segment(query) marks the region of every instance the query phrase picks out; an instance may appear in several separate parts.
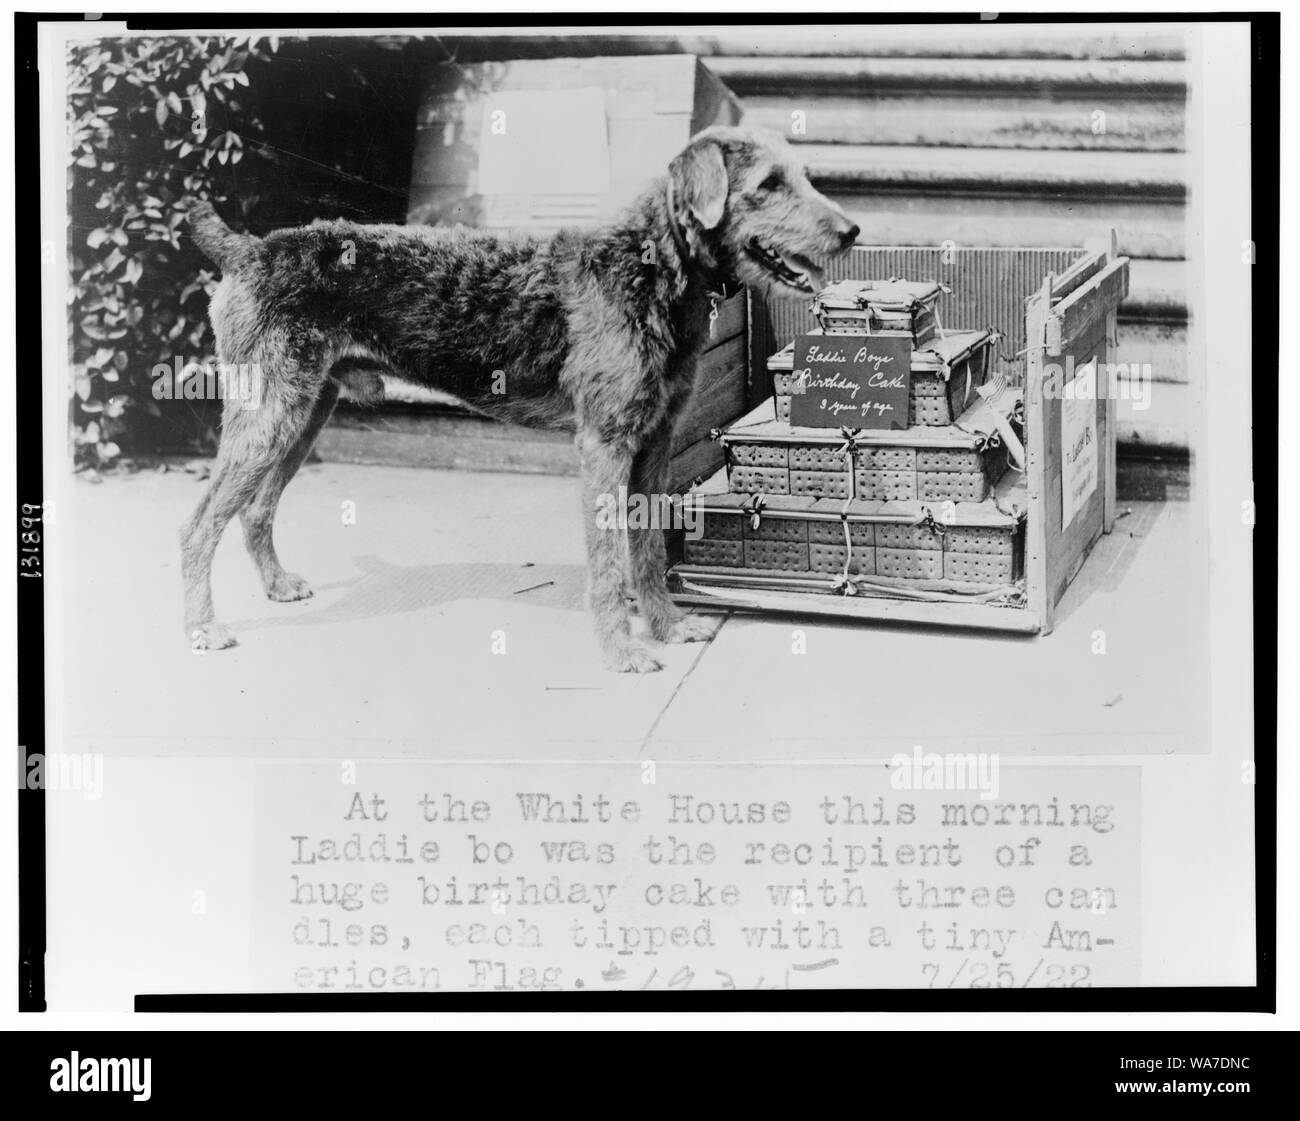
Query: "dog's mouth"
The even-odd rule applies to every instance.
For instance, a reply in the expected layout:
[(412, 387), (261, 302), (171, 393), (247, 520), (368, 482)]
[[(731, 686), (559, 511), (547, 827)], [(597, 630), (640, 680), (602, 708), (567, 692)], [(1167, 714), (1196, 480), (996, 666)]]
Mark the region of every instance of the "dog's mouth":
[(751, 238), (745, 248), (747, 255), (761, 268), (781, 284), (803, 293), (815, 294), (821, 290), (823, 279), (823, 270), (811, 260), (798, 254), (777, 250), (762, 243), (756, 238)]

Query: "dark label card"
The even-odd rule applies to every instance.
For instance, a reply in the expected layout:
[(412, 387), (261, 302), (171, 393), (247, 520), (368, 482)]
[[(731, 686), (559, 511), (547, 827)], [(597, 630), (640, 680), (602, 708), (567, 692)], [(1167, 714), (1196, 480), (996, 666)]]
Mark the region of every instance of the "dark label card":
[(796, 340), (792, 381), (791, 424), (797, 427), (849, 427), (869, 429), (899, 429), (908, 427), (913, 342), (910, 336), (799, 335)]

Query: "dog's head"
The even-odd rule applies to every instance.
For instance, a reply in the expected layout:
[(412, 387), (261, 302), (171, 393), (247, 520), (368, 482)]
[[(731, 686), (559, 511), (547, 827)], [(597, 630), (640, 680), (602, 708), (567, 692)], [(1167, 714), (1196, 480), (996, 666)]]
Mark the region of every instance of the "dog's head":
[(805, 166), (791, 147), (775, 134), (730, 127), (713, 127), (698, 133), (668, 167), (674, 216), (684, 229), (693, 256), (709, 271), (775, 295), (789, 298), (813, 294), (821, 288), (824, 261), (849, 250), (861, 231), (842, 209), (811, 186)]

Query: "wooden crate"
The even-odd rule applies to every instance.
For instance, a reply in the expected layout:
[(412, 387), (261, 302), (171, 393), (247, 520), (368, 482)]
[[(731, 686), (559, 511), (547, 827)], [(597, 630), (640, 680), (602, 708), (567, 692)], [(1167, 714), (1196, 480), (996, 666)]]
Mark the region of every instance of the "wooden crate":
[[(1129, 260), (1116, 254), (1113, 232), (1106, 242), (1080, 252), (979, 249), (988, 277), (1023, 276), (1027, 263), (1057, 252), (1073, 260), (1059, 271), (1049, 272), (1025, 293), (1023, 327), (1008, 330), (1005, 322), (991, 321), (1008, 337), (1024, 337), (1023, 378), (1026, 466), (1023, 484), (1024, 499), (1022, 596), (1015, 602), (988, 603), (937, 590), (906, 596), (866, 585), (850, 596), (826, 573), (737, 575), (717, 566), (678, 564), (668, 577), (675, 600), (684, 604), (766, 612), (936, 624), (1034, 634), (1051, 631), (1056, 606), (1101, 534), (1111, 530), (1115, 515), (1115, 405), (1110, 386), (1116, 352), (1116, 307), (1127, 296)], [(1083, 425), (1092, 434), (1089, 446), (1096, 449), (1093, 483), (1067, 511), (1066, 485), (1080, 477), (1079, 468), (1064, 440), (1081, 434)], [(991, 542), (973, 538), (954, 551), (953, 578), (979, 571)], [(1076, 376), (1091, 369), (1096, 382), (1093, 399), (1063, 399), (1066, 369)], [(764, 371), (774, 341), (759, 321), (757, 346), (767, 348), (759, 366), (753, 350), (755, 328), (751, 327), (751, 368)], [(963, 301), (977, 308), (979, 292), (966, 292)], [(874, 560), (879, 574), (881, 546), (877, 540)], [(1005, 287), (996, 296), (1006, 301)]]
[[(590, 226), (613, 217), (668, 167), (693, 134), (708, 126), (739, 124), (741, 106), (717, 77), (694, 55), (676, 55), (535, 59), (466, 64), (444, 63), (430, 69), (418, 118), (407, 223), (455, 225), (548, 232), (564, 226)], [(492, 138), (493, 114), (505, 105), (507, 137), (511, 107), (558, 94), (590, 93), (594, 100), (586, 107), (604, 114), (608, 160), (599, 184), (585, 180), (560, 193), (540, 189), (524, 170), (518, 191), (483, 193), (480, 182), (488, 168), (482, 146)], [(564, 112), (527, 121), (527, 142), (562, 151), (576, 125)]]
[(670, 492), (681, 493), (694, 482), (715, 472), (723, 463), (723, 448), (710, 434), (744, 412), (746, 385), (747, 349), (747, 301), (744, 292), (721, 303), (713, 334), (699, 360), (694, 392), (674, 430), (669, 482)]

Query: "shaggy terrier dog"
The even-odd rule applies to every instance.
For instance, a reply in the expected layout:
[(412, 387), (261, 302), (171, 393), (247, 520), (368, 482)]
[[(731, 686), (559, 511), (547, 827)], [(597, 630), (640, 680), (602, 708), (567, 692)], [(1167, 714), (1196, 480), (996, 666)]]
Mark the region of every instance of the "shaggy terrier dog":
[(263, 381), (259, 408), (226, 402), (220, 446), (208, 490), (181, 533), (186, 631), (195, 647), (213, 650), (235, 645), (234, 635), (214, 617), (209, 572), (219, 537), (236, 513), (268, 596), (282, 602), (312, 594), (303, 578), (284, 571), (273, 545), (272, 526), (278, 500), (332, 412), (341, 385), (360, 400), (382, 400), (384, 374), (454, 395), (473, 409), (507, 421), (573, 431), (580, 461), (589, 573), (589, 601), (604, 662), (615, 672), (646, 672), (661, 668), (653, 646), (632, 633), (625, 585), (633, 593), (653, 639), (664, 642), (698, 641), (711, 633), (704, 621), (674, 606), (665, 587), (665, 547), (659, 529), (610, 529), (595, 518), (603, 496), (624, 493), (658, 496), (666, 490), (672, 431), (694, 387), (696, 365), (717, 300), (747, 285), (776, 296), (805, 298), (820, 288), (823, 261), (849, 249), (860, 231), (841, 209), (813, 188), (803, 165), (780, 138), (735, 128), (711, 128), (699, 133), (619, 220), (595, 231), (565, 230), (544, 241), (477, 231), (325, 221), (259, 238), (229, 230), (207, 202), (194, 203), (190, 212), (194, 241), (223, 271), (209, 310), (221, 362), (259, 367)]

